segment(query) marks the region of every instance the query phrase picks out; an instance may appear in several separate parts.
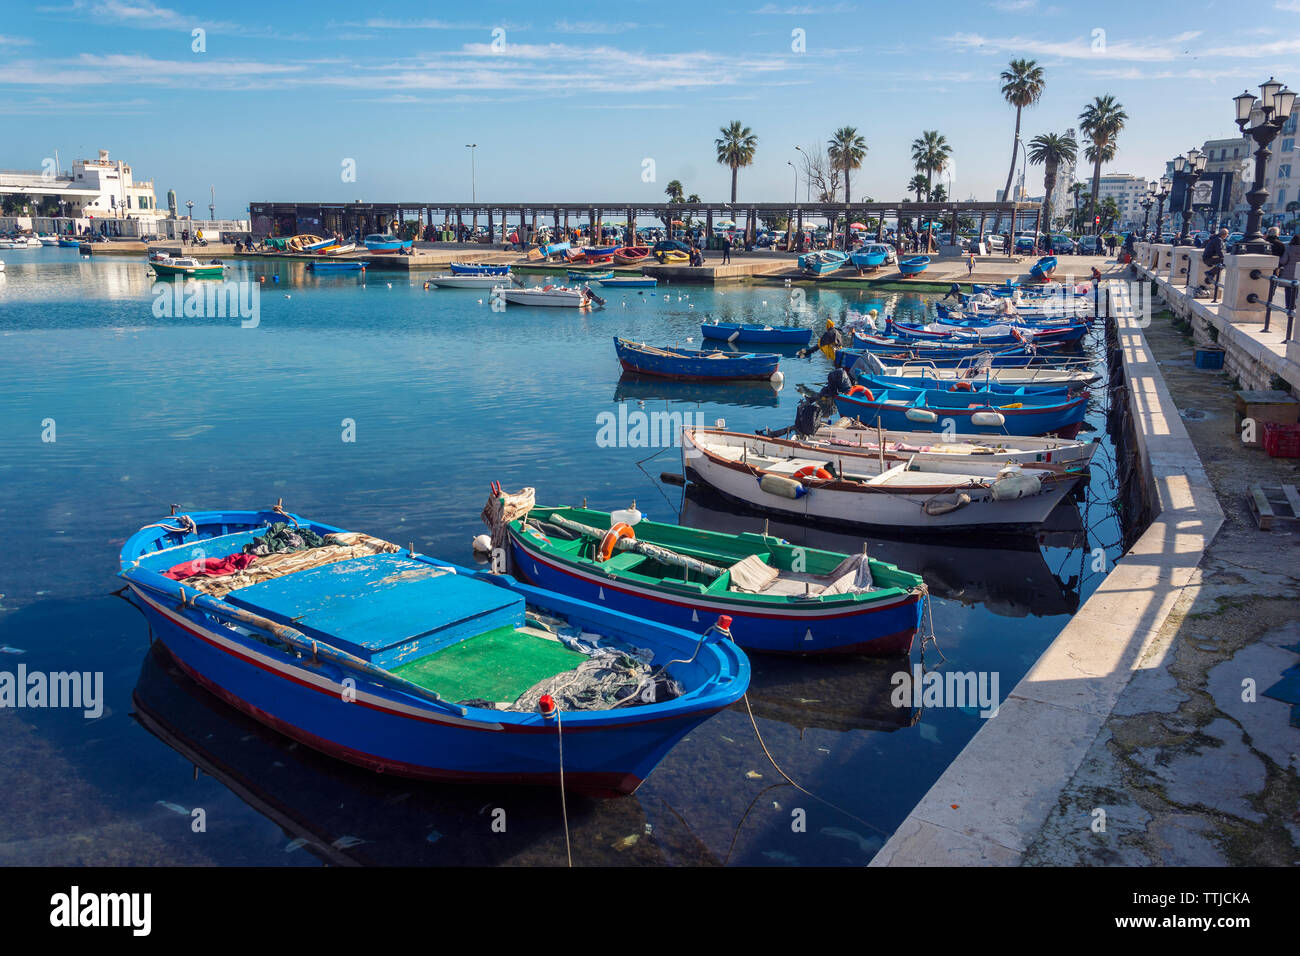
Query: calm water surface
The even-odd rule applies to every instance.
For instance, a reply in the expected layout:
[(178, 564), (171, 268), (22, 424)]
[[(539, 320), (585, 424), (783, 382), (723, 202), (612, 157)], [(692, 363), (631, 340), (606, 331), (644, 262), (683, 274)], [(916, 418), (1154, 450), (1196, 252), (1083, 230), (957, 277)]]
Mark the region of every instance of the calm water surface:
[[(739, 430), (791, 425), (800, 383), (820, 387), (830, 366), (823, 358), (783, 360), (783, 390), (621, 382), (611, 340), (615, 334), (660, 344), (698, 342), (700, 319), (795, 322), (819, 329), (825, 318), (873, 308), (920, 314), (923, 296), (808, 289), (804, 308), (790, 316), (790, 291), (774, 284), (607, 291), (608, 308), (591, 313), (517, 307), (495, 314), (480, 290), (426, 290), (403, 273), (318, 279), (299, 265), (237, 262), (229, 278), (265, 277), (256, 329), (229, 318), (156, 318), (144, 261), (43, 249), (6, 252), (0, 289), (0, 526), (10, 544), (0, 581), (0, 669), (103, 671), (106, 708), (98, 720), (65, 711), (0, 710), (0, 863), (430, 864), (563, 863), (564, 835), (558, 793), (426, 785), (364, 773), (292, 744), (199, 691), (154, 651), (144, 619), (115, 592), (118, 549), (127, 535), (179, 505), (182, 510), (263, 508), (280, 498), (292, 510), (466, 563), (490, 482), (537, 488), (539, 501), (616, 508), (635, 502), (650, 518), (732, 530), (759, 529), (763, 521), (656, 479), (682, 469), (676, 450), (597, 447), (598, 415), (626, 402), (633, 409), (697, 412)], [(762, 738), (783, 770), (834, 808), (810, 799), (784, 782), (762, 751), (743, 703), (710, 719), (677, 747), (633, 797), (612, 801), (568, 800), (574, 861), (580, 864), (858, 865), (865, 863), (982, 723), (974, 709), (900, 710), (889, 705), (890, 677), (905, 661), (809, 662), (756, 658), (749, 699)], [(871, 553), (927, 576), (938, 643), (923, 650), (927, 666), (997, 672), (1004, 697), (1102, 577), (1093, 549), (1119, 556), (1111, 443), (1104, 433), (1105, 391), (1097, 389), (1088, 420), (1103, 441), (1084, 500), (1067, 503), (1037, 540), (872, 540)], [(857, 551), (862, 539), (773, 522), (773, 533), (823, 547)], [(806, 833), (791, 830), (796, 807), (807, 811)], [(207, 832), (192, 832), (192, 809), (203, 809)]]

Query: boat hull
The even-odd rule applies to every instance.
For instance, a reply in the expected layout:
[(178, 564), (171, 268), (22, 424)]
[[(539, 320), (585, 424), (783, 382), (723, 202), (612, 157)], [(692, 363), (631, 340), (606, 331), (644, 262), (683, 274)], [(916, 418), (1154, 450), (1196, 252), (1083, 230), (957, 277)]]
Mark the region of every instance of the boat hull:
[(707, 339), (734, 342), (751, 342), (771, 344), (791, 344), (808, 345), (811, 332), (806, 329), (786, 327), (770, 327), (730, 323), (704, 323), (701, 327), (702, 336)]
[[(1079, 397), (1048, 406), (1005, 407), (1012, 404), (1020, 404), (1013, 395), (991, 395), (991, 403), (985, 404), (987, 393), (954, 393), (958, 395), (970, 394), (971, 400), (965, 408), (934, 401), (935, 391), (911, 391), (911, 398), (924, 394), (925, 399), (920, 406), (900, 405), (848, 395), (837, 396), (835, 402), (838, 413), (870, 425), (879, 424), (883, 429), (905, 431), (918, 424), (905, 415), (909, 408), (918, 407), (935, 413), (940, 429), (960, 434), (999, 436), (1011, 434), (1032, 436), (1052, 434), (1064, 438), (1073, 438), (1079, 431), (1086, 409), (1087, 397)], [(1001, 426), (984, 426), (973, 423), (974, 414), (997, 412), (1006, 420)], [(900, 390), (900, 397), (908, 398), (909, 389)], [(953, 393), (937, 393), (945, 396)]]
[(710, 381), (769, 380), (779, 367), (780, 356), (775, 354), (726, 355), (722, 358), (706, 358), (703, 354), (652, 354), (638, 349), (634, 343), (627, 343), (615, 337), (616, 354), (623, 369), (628, 372), (683, 381)]

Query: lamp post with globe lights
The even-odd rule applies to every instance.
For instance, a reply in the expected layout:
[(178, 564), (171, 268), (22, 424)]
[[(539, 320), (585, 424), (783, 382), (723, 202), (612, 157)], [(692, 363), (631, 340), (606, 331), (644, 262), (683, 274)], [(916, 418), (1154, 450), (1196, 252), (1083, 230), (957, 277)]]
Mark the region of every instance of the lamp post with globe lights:
[(1271, 251), (1261, 232), (1264, 204), (1270, 195), (1264, 185), (1266, 165), (1270, 154), (1269, 145), (1278, 135), (1289, 118), (1295, 105), (1296, 93), (1271, 77), (1261, 85), (1259, 98), (1247, 91), (1234, 97), (1236, 108), (1236, 122), (1242, 132), (1256, 142), (1254, 179), (1252, 189), (1245, 195), (1250, 207), (1246, 227), (1246, 234), (1241, 244), (1241, 250), (1249, 254), (1267, 254)]

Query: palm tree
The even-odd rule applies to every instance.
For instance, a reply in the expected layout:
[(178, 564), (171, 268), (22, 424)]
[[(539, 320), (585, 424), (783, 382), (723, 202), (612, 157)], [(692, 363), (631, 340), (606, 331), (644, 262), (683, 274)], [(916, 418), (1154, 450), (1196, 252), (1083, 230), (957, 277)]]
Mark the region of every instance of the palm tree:
[(946, 142), (946, 138), (937, 131), (923, 131), (923, 135), (912, 142), (912, 158), (916, 169), (926, 175), (926, 188), (927, 198), (933, 195), (932, 181), (934, 173), (942, 173), (946, 167), (952, 152), (951, 147)]
[(1128, 117), (1121, 106), (1111, 94), (1095, 97), (1093, 102), (1087, 105), (1080, 115), (1080, 128), (1091, 144), (1085, 155), (1094, 165), (1091, 188), (1089, 219), (1095, 221), (1097, 199), (1102, 163), (1113, 160), (1117, 149), (1115, 142)]
[(715, 140), (717, 163), (730, 167), (732, 176), (731, 189), (731, 202), (735, 204), (737, 197), (737, 176), (739, 168), (752, 164), (756, 150), (757, 138), (748, 127), (742, 125), (740, 121), (732, 121), (729, 125), (720, 128), (721, 137)]
[(683, 186), (679, 180), (674, 179), (670, 181), (665, 189), (665, 194), (669, 197), (669, 201), (675, 203), (679, 203), (683, 202)]
[[(1012, 60), (1000, 76), (1002, 83), (1001, 91), (1006, 102), (1016, 108), (1016, 118), (1012, 157), (1003, 193), (1004, 201), (1009, 198), (1019, 148), (1022, 110), (1037, 103), (1041, 98), (1045, 84), (1043, 71), (1034, 60), (1019, 59)], [(1000, 214), (995, 228), (1000, 227)]]
[(1053, 192), (1058, 170), (1062, 163), (1073, 164), (1077, 157), (1077, 143), (1073, 136), (1067, 134), (1063, 136), (1053, 133), (1036, 135), (1027, 146), (1028, 163), (1044, 166), (1045, 193), (1042, 206), (1042, 221), (1047, 223), (1047, 232), (1051, 227), (1050, 212)]
[(834, 132), (828, 144), (828, 156), (831, 162), (840, 166), (844, 170), (845, 184), (845, 204), (851, 203), (850, 182), (850, 170), (860, 168), (868, 148), (864, 140), (853, 127), (842, 127)]
[(908, 184), (907, 191), (916, 193), (916, 201), (920, 202), (923, 194), (927, 188), (927, 180), (924, 175), (918, 174), (912, 177)]

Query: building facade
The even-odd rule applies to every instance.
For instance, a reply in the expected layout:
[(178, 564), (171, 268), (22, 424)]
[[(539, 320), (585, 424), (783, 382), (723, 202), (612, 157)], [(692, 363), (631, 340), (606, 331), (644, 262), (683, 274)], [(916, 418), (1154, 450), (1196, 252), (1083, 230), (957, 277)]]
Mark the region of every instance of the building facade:
[(1143, 177), (1131, 174), (1109, 174), (1100, 177), (1098, 187), (1098, 203), (1099, 207), (1107, 199), (1113, 199), (1119, 211), (1118, 219), (1112, 228), (1123, 230), (1140, 226), (1143, 219), (1143, 211), (1140, 204), (1148, 194), (1148, 180)]
[(1269, 195), (1264, 207), (1264, 225), (1278, 225), (1284, 233), (1293, 230), (1292, 221), (1300, 220), (1300, 152), (1297, 148), (1297, 114), (1293, 113), (1278, 136), (1270, 146), (1270, 154), (1266, 168), (1265, 185)]

